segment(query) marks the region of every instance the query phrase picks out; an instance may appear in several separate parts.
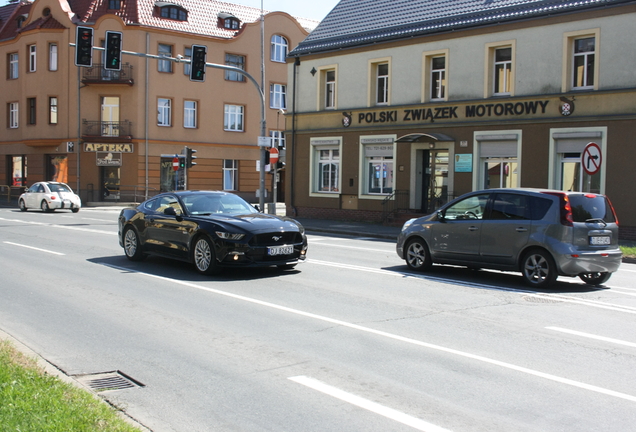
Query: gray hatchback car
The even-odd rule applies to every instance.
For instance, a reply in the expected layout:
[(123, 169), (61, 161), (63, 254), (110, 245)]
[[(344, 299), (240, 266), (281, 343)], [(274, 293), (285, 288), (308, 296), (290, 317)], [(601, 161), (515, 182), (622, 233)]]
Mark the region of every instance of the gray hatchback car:
[(558, 276), (580, 277), (586, 284), (599, 285), (607, 281), (613, 272), (618, 270), (623, 255), (618, 246), (618, 220), (608, 197), (599, 194), (522, 188), (518, 189), (489, 189), (468, 193), (446, 204), (433, 214), (407, 221), (399, 234), (396, 247), (397, 253), (411, 269), (425, 271), (435, 263), (510, 271), (520, 271), (526, 284), (536, 288), (543, 288), (552, 284)]

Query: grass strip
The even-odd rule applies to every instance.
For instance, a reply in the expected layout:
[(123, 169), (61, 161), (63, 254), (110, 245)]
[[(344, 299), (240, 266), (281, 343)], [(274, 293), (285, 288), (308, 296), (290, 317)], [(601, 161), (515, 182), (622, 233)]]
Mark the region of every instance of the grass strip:
[(78, 431), (139, 432), (139, 430), (119, 417), (114, 408), (96, 399), (92, 394), (45, 373), (34, 359), (27, 358), (8, 341), (0, 341), (0, 430), (5, 431), (26, 431), (69, 432)]

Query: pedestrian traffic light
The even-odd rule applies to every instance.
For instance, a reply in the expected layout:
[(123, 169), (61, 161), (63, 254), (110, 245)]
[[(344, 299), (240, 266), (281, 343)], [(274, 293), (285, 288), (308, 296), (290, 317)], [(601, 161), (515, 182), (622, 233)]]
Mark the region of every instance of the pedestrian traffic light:
[(205, 72), (206, 64), (207, 48), (206, 46), (196, 45), (192, 45), (191, 65), (190, 70), (190, 81), (198, 81), (202, 82), (205, 81)]
[(93, 34), (93, 28), (77, 26), (76, 31), (75, 56), (75, 65), (83, 67), (92, 67)]
[(192, 154), (197, 152), (198, 151), (191, 148), (187, 147), (186, 147), (186, 164), (187, 168), (192, 168), (195, 164), (196, 166), (196, 162), (193, 160), (198, 158)]
[(122, 38), (122, 32), (107, 31), (106, 34), (105, 60), (104, 69), (109, 70), (114, 70), (121, 71), (121, 60)]

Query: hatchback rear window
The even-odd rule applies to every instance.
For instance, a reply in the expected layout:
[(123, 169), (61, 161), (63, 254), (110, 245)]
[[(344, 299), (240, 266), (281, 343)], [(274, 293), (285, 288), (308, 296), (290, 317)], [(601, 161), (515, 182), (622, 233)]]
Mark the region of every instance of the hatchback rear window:
[(607, 198), (603, 196), (591, 194), (570, 194), (568, 196), (572, 210), (573, 222), (584, 222), (591, 219), (601, 219), (608, 223), (616, 222), (611, 206)]

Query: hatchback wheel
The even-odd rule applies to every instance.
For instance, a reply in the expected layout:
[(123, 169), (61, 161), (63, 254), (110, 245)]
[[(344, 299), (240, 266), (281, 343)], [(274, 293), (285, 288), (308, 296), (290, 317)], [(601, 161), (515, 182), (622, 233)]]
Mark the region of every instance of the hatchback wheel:
[(432, 265), (432, 262), (428, 248), (424, 240), (417, 238), (410, 241), (406, 247), (405, 256), (405, 260), (409, 268), (418, 271), (425, 271), (430, 269)]
[(126, 230), (124, 234), (124, 250), (127, 258), (132, 261), (138, 261), (142, 260), (145, 256), (142, 252), (140, 243), (139, 238), (137, 233), (134, 229), (129, 227)]
[(199, 237), (195, 242), (193, 253), (193, 260), (198, 272), (206, 275), (217, 274), (220, 270), (216, 264), (216, 260), (213, 246), (207, 237)]
[(20, 211), (24, 212), (27, 211), (27, 208), (25, 203), (24, 200), (20, 200), (19, 203), (19, 205)]
[(588, 273), (579, 275), (580, 279), (587, 284), (592, 285), (600, 285), (606, 282), (610, 277), (612, 273), (606, 272), (595, 272), (593, 273)]
[(540, 250), (533, 250), (526, 254), (522, 262), (522, 275), (526, 284), (535, 288), (545, 288), (552, 284), (557, 278), (556, 264), (552, 258), (547, 252)]

